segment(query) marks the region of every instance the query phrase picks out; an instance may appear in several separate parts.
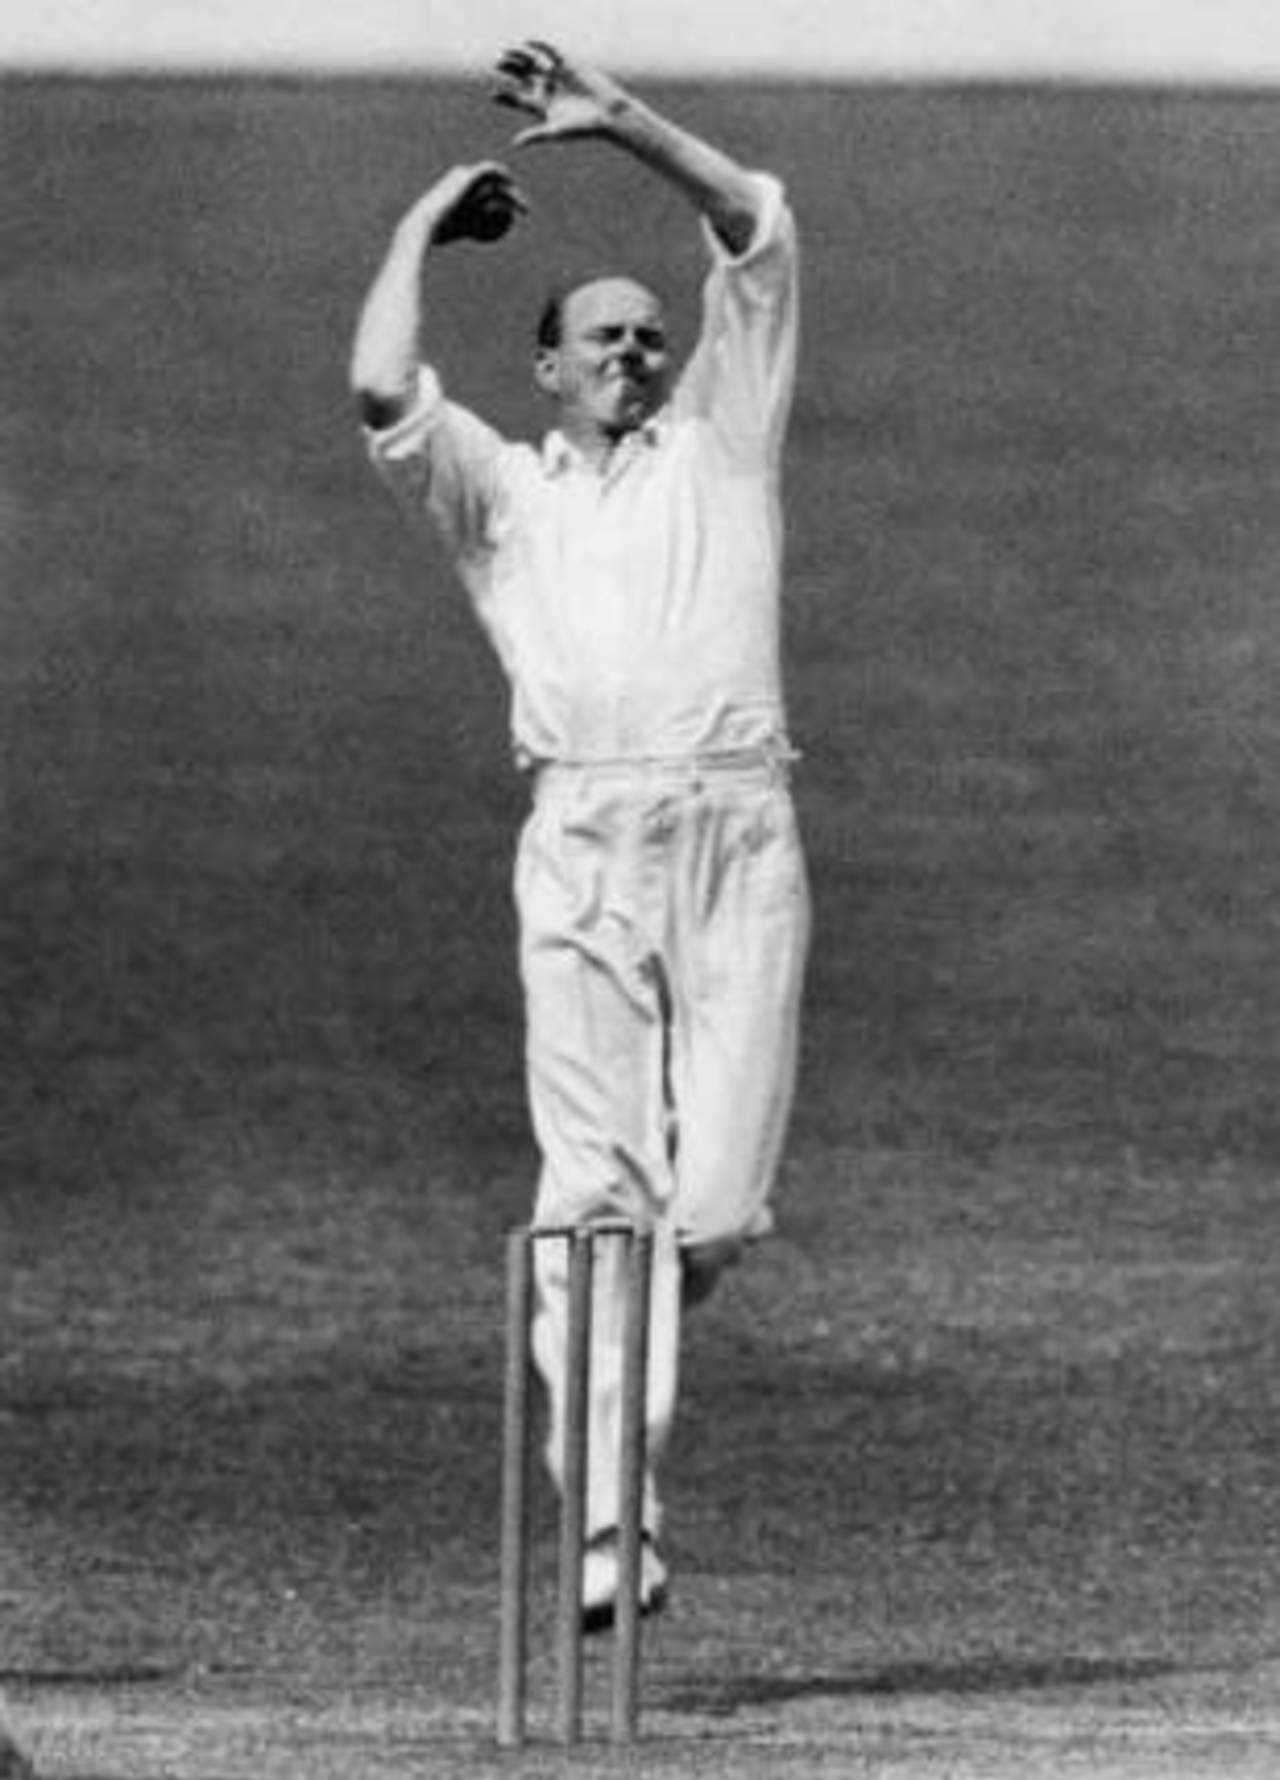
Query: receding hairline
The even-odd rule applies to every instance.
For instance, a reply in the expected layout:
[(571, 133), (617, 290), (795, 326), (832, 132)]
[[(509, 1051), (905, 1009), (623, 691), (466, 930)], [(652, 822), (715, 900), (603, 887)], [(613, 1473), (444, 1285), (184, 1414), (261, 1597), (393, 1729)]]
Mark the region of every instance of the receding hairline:
[(630, 272), (613, 268), (566, 276), (551, 287), (539, 315), (536, 332), (536, 341), (539, 348), (551, 350), (561, 343), (566, 308), (574, 297), (595, 286), (615, 283), (630, 286), (661, 308), (661, 300), (650, 286)]

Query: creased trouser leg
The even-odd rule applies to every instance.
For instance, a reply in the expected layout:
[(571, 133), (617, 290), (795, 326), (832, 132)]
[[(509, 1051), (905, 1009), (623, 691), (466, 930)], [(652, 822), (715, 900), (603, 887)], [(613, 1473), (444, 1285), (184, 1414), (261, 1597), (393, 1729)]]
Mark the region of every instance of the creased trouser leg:
[[(621, 1384), (623, 1349), (622, 1243), (610, 1239), (597, 1245), (592, 1328), (592, 1381), (589, 1399), (587, 1537), (619, 1524), (618, 1459), (621, 1436)], [(656, 1236), (652, 1285), (647, 1420), (648, 1465), (644, 1501), (644, 1524), (655, 1535), (661, 1526), (661, 1507), (654, 1477), (670, 1435), (674, 1415), (678, 1370), (679, 1268), (673, 1237), (667, 1230)], [(558, 1485), (563, 1476), (564, 1401), (563, 1381), (566, 1375), (567, 1244), (544, 1240), (536, 1245), (538, 1308), (534, 1328), (534, 1357), (547, 1386), (550, 1409), (547, 1454), (549, 1468)]]
[[(650, 1225), (656, 1237), (650, 1349), (648, 1523), (655, 1530), (660, 1508), (653, 1473), (671, 1433), (678, 1382), (681, 1245), (758, 1234), (769, 1224), (768, 1199), (791, 1098), (798, 999), (808, 920), (807, 895), (787, 794), (773, 782), (718, 788), (715, 796), (622, 789), (582, 780), (562, 794), (540, 798), (522, 837), (517, 874), (531, 1112), (543, 1162), (534, 1220), (545, 1226), (621, 1217)], [(602, 1251), (594, 1292), (588, 1532), (614, 1525), (623, 1318), (618, 1257)], [(534, 1352), (552, 1407), (548, 1462), (560, 1474), (568, 1260), (560, 1243), (539, 1243)]]

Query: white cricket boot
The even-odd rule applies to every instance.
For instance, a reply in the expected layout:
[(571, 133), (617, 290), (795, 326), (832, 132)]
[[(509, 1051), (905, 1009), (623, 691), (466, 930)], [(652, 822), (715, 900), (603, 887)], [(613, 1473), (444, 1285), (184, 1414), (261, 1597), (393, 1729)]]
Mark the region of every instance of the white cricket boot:
[[(614, 1625), (619, 1584), (619, 1537), (616, 1529), (609, 1529), (597, 1535), (588, 1543), (584, 1556), (582, 1583), (582, 1629), (586, 1634), (609, 1630)], [(651, 1535), (646, 1532), (643, 1537), (641, 1556), (640, 1611), (646, 1617), (661, 1611), (666, 1604), (668, 1588), (668, 1570), (657, 1550)]]

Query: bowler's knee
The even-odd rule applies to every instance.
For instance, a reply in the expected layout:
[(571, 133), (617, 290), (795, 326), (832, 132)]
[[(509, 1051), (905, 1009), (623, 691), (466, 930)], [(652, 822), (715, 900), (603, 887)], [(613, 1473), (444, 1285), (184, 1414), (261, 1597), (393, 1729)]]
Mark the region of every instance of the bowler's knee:
[(687, 1244), (681, 1248), (681, 1299), (685, 1308), (694, 1308), (711, 1296), (724, 1272), (741, 1260), (745, 1244), (741, 1237), (723, 1237), (706, 1242)]

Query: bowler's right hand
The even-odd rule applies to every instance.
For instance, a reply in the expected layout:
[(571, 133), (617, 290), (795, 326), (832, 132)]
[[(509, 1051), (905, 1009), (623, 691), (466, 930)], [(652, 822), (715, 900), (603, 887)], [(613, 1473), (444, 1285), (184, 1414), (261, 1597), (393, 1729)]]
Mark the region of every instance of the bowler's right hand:
[(484, 162), (452, 168), (435, 183), (419, 202), (429, 221), (431, 242), (438, 245), (464, 239), (490, 243), (505, 235), (520, 215), (528, 214), (528, 202), (506, 167), (498, 162)]
[(497, 103), (529, 114), (537, 121), (517, 134), (513, 143), (518, 147), (573, 138), (610, 135), (618, 112), (627, 106), (627, 95), (616, 81), (599, 71), (574, 64), (554, 46), (541, 40), (531, 40), (505, 50), (498, 60), (493, 98)]

